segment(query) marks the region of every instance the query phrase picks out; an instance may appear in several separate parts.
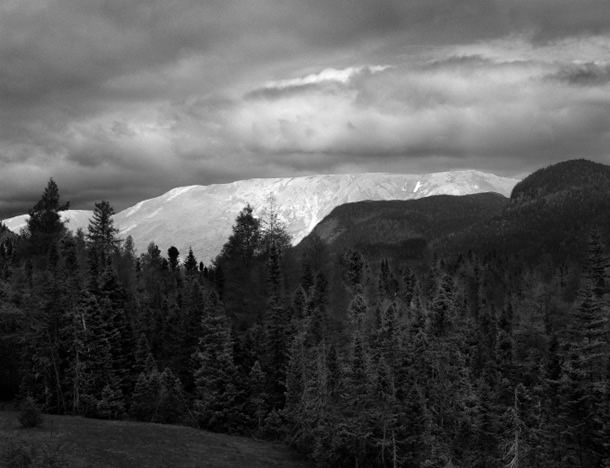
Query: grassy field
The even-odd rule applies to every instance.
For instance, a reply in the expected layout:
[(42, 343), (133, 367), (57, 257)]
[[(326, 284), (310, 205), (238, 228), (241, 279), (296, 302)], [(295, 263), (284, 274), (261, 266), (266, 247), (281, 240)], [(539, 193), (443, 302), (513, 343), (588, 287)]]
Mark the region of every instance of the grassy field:
[[(35, 451), (39, 460), (46, 455), (48, 461), (57, 451), (57, 458), (65, 461), (55, 466), (86, 468), (116, 467), (123, 468), (141, 467), (162, 468), (178, 467), (227, 468), (231, 467), (252, 468), (283, 467), (288, 468), (304, 468), (312, 466), (282, 444), (259, 441), (247, 438), (206, 432), (186, 427), (124, 421), (103, 421), (79, 417), (46, 415), (42, 428), (21, 429), (17, 419), (19, 413), (12, 411), (0, 411), (0, 456), (10, 447), (22, 446)], [(54, 466), (48, 462), (43, 466)]]

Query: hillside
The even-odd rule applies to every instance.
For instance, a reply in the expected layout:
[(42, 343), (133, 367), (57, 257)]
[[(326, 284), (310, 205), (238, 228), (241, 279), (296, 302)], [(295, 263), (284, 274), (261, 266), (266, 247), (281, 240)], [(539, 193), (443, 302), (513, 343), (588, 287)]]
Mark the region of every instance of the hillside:
[(348, 248), (354, 248), (368, 254), (371, 258), (390, 257), (397, 261), (421, 257), (430, 242), (463, 230), (501, 214), (509, 200), (496, 192), (461, 196), (439, 195), (416, 200), (400, 201), (370, 201), (346, 204), (336, 208), (313, 230), (312, 234), (303, 240), (301, 248), (305, 248), (313, 236), (318, 236), (334, 252), (341, 252)]
[[(285, 224), (296, 245), (327, 215), (336, 207), (345, 203), (367, 200), (407, 200), (442, 194), (457, 195), (494, 191), (507, 196), (518, 181), (476, 171), (458, 171), (419, 175), (409, 174), (376, 174), (320, 175), (290, 178), (251, 179), (227, 184), (181, 187), (172, 190), (159, 197), (143, 201), (116, 214), (115, 223), (122, 237), (132, 236), (140, 253), (144, 252), (151, 241), (156, 242), (164, 253), (174, 244), (185, 257), (188, 248), (192, 247), (198, 259), (207, 263), (217, 255), (229, 236), (236, 216), (248, 202), (254, 207), (256, 216), (263, 217), (267, 208), (270, 195), (274, 197), (279, 217)], [(74, 230), (80, 227), (86, 229), (90, 212), (84, 211), (77, 213), (70, 211), (64, 215), (70, 220), (69, 227)], [(26, 216), (18, 216), (4, 221), (9, 228), (17, 232), (25, 223)]]
[(550, 202), (561, 199), (566, 196), (573, 196), (575, 191), (600, 191), (605, 192), (610, 189), (610, 166), (582, 159), (566, 161), (537, 170), (516, 185), (511, 194), (511, 209), (521, 208), (525, 205), (543, 200)]
[(230, 468), (241, 466), (255, 468), (279, 467), (286, 468), (304, 468), (310, 466), (307, 462), (301, 461), (297, 455), (283, 445), (246, 438), (208, 432), (186, 427), (123, 421), (107, 421), (68, 416), (46, 415), (44, 427), (25, 430), (17, 428), (17, 412), (0, 411), (0, 466), (4, 466), (2, 456), (10, 446), (20, 445), (35, 451), (41, 456), (45, 451), (58, 452), (59, 458), (65, 460), (66, 464), (51, 466), (99, 468), (107, 467), (126, 468), (140, 467), (153, 468), (161, 467)]
[(304, 249), (311, 241), (311, 236), (316, 235), (334, 252), (341, 252), (348, 248), (354, 248), (366, 254), (370, 259), (391, 258), (398, 262), (421, 257), (427, 251), (450, 253), (472, 250), (482, 252), (494, 251), (520, 255), (532, 262), (545, 256), (559, 261), (582, 254), (589, 231), (595, 227), (600, 228), (603, 234), (610, 236), (610, 166), (583, 160), (571, 160), (537, 170), (515, 186), (509, 200), (498, 194), (478, 194), (459, 197), (433, 196), (417, 200), (350, 203), (336, 208), (312, 231), (312, 235), (304, 239), (298, 249)]
[(532, 261), (545, 255), (558, 261), (581, 255), (585, 250), (586, 239), (591, 229), (599, 228), (604, 236), (610, 234), (610, 166), (600, 164), (585, 160), (573, 160), (556, 164), (536, 171), (514, 187), (508, 206), (501, 215), (474, 229), (466, 230), (446, 242), (444, 248), (451, 250), (461, 250), (470, 248), (483, 251), (495, 250), (501, 252), (518, 253)]

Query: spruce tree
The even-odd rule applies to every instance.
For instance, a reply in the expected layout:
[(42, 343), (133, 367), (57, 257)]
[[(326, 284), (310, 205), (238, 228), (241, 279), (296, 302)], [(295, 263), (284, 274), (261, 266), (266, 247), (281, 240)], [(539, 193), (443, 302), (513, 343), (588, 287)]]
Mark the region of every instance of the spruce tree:
[(108, 201), (104, 200), (96, 204), (88, 226), (87, 239), (89, 246), (95, 253), (99, 265), (106, 265), (114, 253), (117, 251), (121, 241), (117, 238), (119, 230), (114, 225), (113, 217), (115, 213), (114, 210)]
[(266, 382), (266, 376), (262, 369), (258, 360), (256, 360), (248, 375), (248, 387), (249, 391), (248, 402), (248, 413), (253, 423), (254, 433), (258, 433), (261, 430), (263, 422), (268, 413), (267, 404), (268, 395), (265, 390)]
[(361, 253), (350, 249), (344, 254), (343, 259), (345, 266), (345, 272), (344, 281), (349, 291), (354, 295), (363, 293), (366, 280), (366, 263), (364, 258)]
[(156, 366), (140, 373), (137, 378), (131, 401), (129, 412), (129, 416), (136, 420), (146, 422), (157, 422), (159, 419), (159, 401), (162, 385), (161, 375)]
[(120, 388), (124, 394), (129, 393), (134, 384), (135, 376), (130, 375), (130, 370), (133, 366), (135, 358), (134, 354), (136, 345), (132, 326), (125, 309), (126, 298), (125, 293), (112, 267), (108, 265), (100, 276), (98, 301), (103, 321), (102, 326), (104, 337), (109, 343), (113, 369), (118, 380)]
[(193, 251), (191, 247), (189, 247), (189, 250), (186, 258), (184, 262), (184, 266), (187, 273), (187, 275), (194, 275), (197, 271), (197, 260), (194, 255)]
[(264, 320), (265, 334), (265, 346), (264, 369), (268, 376), (268, 380), (269, 384), (267, 390), (270, 399), (269, 403), (272, 408), (279, 410), (283, 408), (286, 388), (285, 386), (286, 368), (288, 362), (287, 325), (287, 310), (278, 298), (273, 297), (267, 309)]
[(254, 216), (252, 206), (246, 205), (238, 215), (233, 226), (233, 231), (227, 242), (223, 247), (220, 257), (230, 259), (234, 262), (238, 262), (248, 269), (251, 265), (256, 255), (260, 252), (261, 244), (261, 221)]
[(289, 423), (296, 429), (297, 428), (304, 409), (302, 405), (307, 376), (306, 371), (305, 338), (304, 333), (300, 332), (295, 335), (291, 344), (289, 354), (289, 361), (286, 374), (286, 380), (285, 413)]
[(178, 249), (174, 246), (171, 246), (168, 250), (168, 259), (170, 270), (174, 272), (177, 271), (179, 263), (179, 253)]
[(604, 414), (604, 391), (606, 379), (607, 359), (607, 313), (602, 301), (595, 296), (595, 283), (587, 281), (580, 293), (580, 302), (574, 309), (568, 353), (565, 365), (565, 374), (561, 381), (560, 392), (562, 404), (560, 413), (572, 462), (584, 466), (596, 466), (604, 449), (604, 443), (598, 436), (603, 433), (604, 422), (601, 418)]
[(267, 199), (267, 203), (263, 210), (263, 217), (261, 223), (261, 241), (263, 253), (268, 257), (271, 255), (271, 249), (273, 248), (283, 252), (287, 250), (291, 244), (291, 237), (287, 232), (285, 223), (280, 219), (279, 210), (274, 196), (271, 193)]
[(59, 190), (55, 181), (51, 177), (40, 199), (29, 212), (29, 218), (27, 222), (27, 234), (33, 255), (46, 254), (51, 246), (56, 243), (65, 230), (64, 224), (61, 220), (60, 212), (69, 209), (69, 202), (61, 205)]
[(158, 398), (158, 417), (156, 422), (167, 424), (173, 424), (181, 421), (186, 410), (186, 403), (182, 385), (178, 377), (174, 374), (170, 368), (165, 368), (160, 377), (160, 388)]
[(85, 292), (74, 313), (75, 321), (78, 332), (78, 341), (75, 350), (73, 378), (75, 389), (75, 407), (79, 413), (88, 416), (111, 418), (119, 417), (124, 409), (124, 402), (121, 387), (121, 377), (116, 372), (112, 346), (114, 333), (108, 325), (102, 309), (94, 295)]
[(196, 358), (199, 365), (194, 375), (196, 388), (195, 413), (201, 426), (216, 431), (224, 432), (232, 430), (235, 421), (235, 404), (237, 397), (235, 381), (237, 374), (233, 358), (233, 347), (230, 324), (222, 304), (213, 292), (207, 302), (201, 325), (201, 335), (199, 341), (199, 349), (196, 354)]
[(452, 327), (456, 312), (456, 308), (454, 294), (454, 286), (453, 279), (447, 274), (442, 274), (437, 287), (436, 293), (433, 299), (429, 313), (428, 320), (428, 329), (431, 334), (440, 337), (446, 336)]

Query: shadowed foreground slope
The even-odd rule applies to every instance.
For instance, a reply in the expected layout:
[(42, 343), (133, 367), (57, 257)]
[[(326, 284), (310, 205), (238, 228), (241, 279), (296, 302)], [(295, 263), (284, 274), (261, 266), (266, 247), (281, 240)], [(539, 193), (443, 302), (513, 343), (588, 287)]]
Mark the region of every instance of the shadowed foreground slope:
[(282, 444), (259, 441), (247, 438), (207, 432), (187, 427), (123, 421), (107, 421), (67, 416), (46, 415), (44, 427), (33, 429), (18, 429), (17, 412), (3, 411), (0, 415), (0, 455), (8, 445), (22, 442), (40, 452), (47, 447), (53, 450), (61, 447), (61, 452), (66, 455), (67, 464), (62, 466), (85, 468), (115, 467), (119, 468), (148, 467), (230, 468), (235, 467), (264, 468), (268, 467), (305, 468), (310, 466), (307, 462), (299, 460), (298, 456)]

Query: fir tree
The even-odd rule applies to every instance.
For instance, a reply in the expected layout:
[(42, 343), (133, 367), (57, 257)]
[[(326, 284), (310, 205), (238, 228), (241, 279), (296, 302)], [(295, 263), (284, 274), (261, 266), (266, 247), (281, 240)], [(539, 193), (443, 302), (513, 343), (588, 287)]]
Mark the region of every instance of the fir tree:
[(29, 212), (29, 217), (27, 223), (27, 232), (33, 255), (46, 254), (51, 246), (56, 242), (63, 233), (65, 229), (64, 224), (61, 220), (60, 212), (69, 209), (69, 202), (61, 205), (59, 190), (55, 181), (51, 177), (40, 199)]
[(237, 396), (235, 381), (237, 376), (233, 356), (233, 346), (230, 325), (223, 306), (216, 295), (212, 293), (206, 305), (206, 309), (201, 324), (201, 336), (199, 340), (199, 349), (196, 355), (199, 366), (195, 373), (196, 396), (195, 405), (195, 413), (202, 427), (217, 431), (228, 431), (232, 429), (235, 418), (235, 403)]
[(306, 359), (304, 343), (305, 338), (303, 333), (297, 333), (294, 337), (290, 348), (286, 379), (285, 413), (290, 424), (294, 426), (298, 426), (300, 417), (303, 411), (302, 403), (307, 376), (306, 371)]
[(355, 295), (363, 293), (366, 279), (366, 263), (361, 253), (349, 249), (344, 255), (343, 259), (345, 263), (345, 283), (351, 293)]
[(228, 258), (243, 265), (246, 269), (250, 267), (255, 256), (259, 253), (261, 245), (261, 221), (253, 216), (253, 208), (248, 204), (238, 215), (234, 224), (232, 233), (227, 242), (223, 247), (220, 258)]
[(179, 263), (179, 253), (178, 249), (174, 246), (171, 246), (168, 250), (168, 257), (169, 267), (171, 271), (177, 271)]
[(194, 255), (191, 247), (189, 247), (189, 250), (186, 258), (184, 262), (184, 266), (187, 273), (187, 274), (192, 275), (196, 273), (197, 269), (197, 260)]
[(130, 406), (129, 413), (130, 417), (139, 421), (150, 422), (156, 422), (159, 418), (159, 410), (158, 412), (159, 398), (162, 384), (161, 379), (161, 375), (155, 366), (140, 373), (138, 376), (132, 396), (132, 402)]
[(280, 219), (279, 210), (275, 197), (271, 193), (267, 199), (267, 203), (263, 211), (263, 218), (261, 222), (261, 238), (262, 250), (268, 258), (271, 254), (272, 248), (278, 250), (280, 253), (285, 251), (291, 246), (291, 237), (286, 230), (286, 224)]
[(172, 424), (180, 422), (186, 410), (185, 397), (184, 397), (182, 385), (178, 377), (176, 377), (170, 368), (165, 368), (160, 377), (160, 386), (158, 398), (158, 416), (156, 422), (168, 424)]
[(454, 298), (454, 286), (452, 278), (448, 274), (443, 274), (439, 282), (435, 296), (431, 305), (430, 313), (428, 319), (429, 332), (434, 335), (441, 337), (446, 335), (451, 329), (456, 312), (456, 308)]
[(272, 296), (272, 300), (268, 307), (264, 320), (265, 334), (265, 352), (264, 367), (268, 377), (268, 391), (271, 408), (281, 410), (284, 405), (285, 389), (286, 367), (288, 362), (286, 309), (280, 301), (276, 298)]
[(249, 391), (248, 404), (248, 412), (253, 422), (254, 432), (257, 433), (261, 430), (263, 422), (268, 412), (266, 403), (268, 396), (265, 391), (266, 381), (266, 377), (262, 369), (258, 360), (256, 360), (248, 375), (248, 387)]
[(109, 202), (105, 200), (95, 204), (93, 215), (89, 223), (87, 237), (90, 249), (94, 251), (97, 258), (97, 264), (104, 266), (109, 261), (111, 257), (118, 249), (120, 242), (117, 236), (119, 231), (115, 226), (112, 218), (115, 213)]

